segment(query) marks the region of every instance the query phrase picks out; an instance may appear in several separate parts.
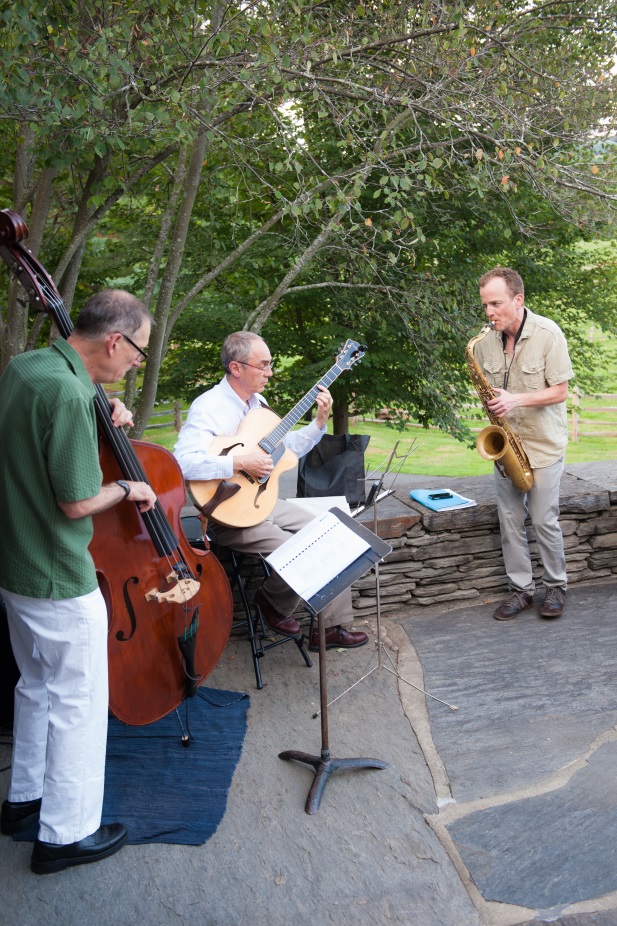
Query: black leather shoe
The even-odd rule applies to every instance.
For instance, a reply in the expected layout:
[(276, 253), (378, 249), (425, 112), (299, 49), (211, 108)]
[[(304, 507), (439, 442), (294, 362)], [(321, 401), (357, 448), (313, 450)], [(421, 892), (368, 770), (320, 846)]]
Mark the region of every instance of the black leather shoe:
[(28, 828), (30, 824), (38, 820), (41, 806), (41, 798), (32, 801), (18, 802), (13, 802), (5, 800), (2, 805), (0, 819), (0, 831), (6, 835), (12, 835)]
[(557, 618), (562, 614), (565, 603), (566, 591), (558, 587), (549, 587), (546, 591), (540, 611), (540, 615), (545, 618)]
[[(325, 636), (326, 650), (333, 648), (355, 648), (365, 645), (368, 641), (368, 637), (366, 633), (349, 631), (339, 624), (326, 630)], [(318, 630), (315, 630), (311, 635), (309, 643), (309, 651), (314, 652), (319, 652), (319, 639)]]
[(499, 606), (492, 615), (497, 620), (504, 621), (513, 619), (522, 611), (531, 607), (533, 603), (533, 593), (521, 591), (513, 591)]
[(36, 840), (33, 848), (31, 860), (31, 868), (34, 873), (41, 874), (57, 872), (69, 867), (98, 861), (110, 856), (120, 849), (126, 842), (128, 838), (128, 832), (122, 824), (116, 823), (102, 826), (93, 834), (79, 841), (65, 845), (58, 845)]
[(259, 607), (266, 622), (270, 628), (283, 635), (295, 637), (301, 635), (301, 629), (299, 624), (292, 615), (283, 615), (275, 609), (265, 597), (260, 588), (257, 592), (254, 599), (254, 603)]

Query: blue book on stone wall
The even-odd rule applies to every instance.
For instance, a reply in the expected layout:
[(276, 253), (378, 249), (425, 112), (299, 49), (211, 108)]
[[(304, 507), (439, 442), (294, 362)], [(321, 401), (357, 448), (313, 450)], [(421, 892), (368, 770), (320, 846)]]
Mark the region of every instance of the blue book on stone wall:
[(415, 489), (410, 491), (410, 497), (417, 502), (430, 509), (437, 512), (445, 510), (454, 510), (471, 507), (477, 504), (475, 500), (472, 500), (450, 490), (444, 489)]

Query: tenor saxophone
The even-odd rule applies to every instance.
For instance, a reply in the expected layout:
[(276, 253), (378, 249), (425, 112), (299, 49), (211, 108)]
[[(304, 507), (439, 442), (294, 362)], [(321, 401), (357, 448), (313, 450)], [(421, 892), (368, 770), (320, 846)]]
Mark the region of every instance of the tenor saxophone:
[(483, 327), (478, 335), (472, 338), (467, 345), (465, 355), (471, 379), (491, 424), (483, 429), (478, 435), (476, 442), (477, 450), (483, 458), (495, 462), (502, 476), (509, 478), (517, 489), (524, 492), (528, 491), (533, 485), (533, 473), (526, 454), (516, 434), (506, 419), (494, 416), (487, 403), (497, 395), (484, 375), (474, 355), (475, 345), (486, 337), (495, 324), (491, 322)]

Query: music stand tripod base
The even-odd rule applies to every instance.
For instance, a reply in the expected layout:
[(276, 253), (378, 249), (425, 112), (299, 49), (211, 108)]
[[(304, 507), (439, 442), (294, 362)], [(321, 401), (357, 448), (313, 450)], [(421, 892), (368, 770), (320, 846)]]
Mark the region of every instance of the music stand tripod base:
[(287, 761), (295, 760), (310, 766), (314, 769), (315, 775), (305, 806), (305, 812), (310, 815), (315, 813), (319, 808), (322, 795), (330, 775), (336, 771), (350, 769), (373, 768), (384, 769), (388, 768), (388, 763), (374, 758), (351, 758), (341, 759), (331, 757), (328, 738), (328, 701), (327, 690), (325, 628), (324, 622), (320, 620), (318, 629), (319, 643), (319, 655), (321, 737), (322, 745), (320, 756), (311, 755), (301, 751), (287, 750), (280, 753), (279, 758)]
[(309, 792), (305, 806), (305, 812), (310, 815), (316, 813), (319, 808), (322, 795), (330, 774), (340, 770), (366, 768), (388, 769), (388, 763), (381, 760), (370, 758), (355, 758), (339, 759), (330, 757), (329, 752), (323, 750), (320, 757), (314, 756), (298, 751), (289, 750), (279, 754), (279, 758), (286, 760), (295, 760), (313, 767), (315, 772), (315, 777)]

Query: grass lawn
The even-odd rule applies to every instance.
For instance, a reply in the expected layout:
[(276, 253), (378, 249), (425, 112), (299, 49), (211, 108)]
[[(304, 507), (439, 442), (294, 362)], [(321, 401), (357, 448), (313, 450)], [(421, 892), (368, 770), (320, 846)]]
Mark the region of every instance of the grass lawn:
[[(369, 434), (370, 440), (365, 457), (367, 467), (374, 470), (388, 457), (398, 440), (397, 454), (404, 456), (413, 444), (413, 451), (401, 469), (403, 473), (452, 477), (482, 475), (492, 472), (493, 464), (481, 458), (476, 449), (459, 442), (449, 435), (438, 430), (409, 426), (400, 432), (386, 423), (357, 418), (350, 425), (350, 433)], [(569, 441), (566, 455), (567, 464), (617, 459), (617, 393), (610, 396), (581, 396), (579, 400), (579, 441)], [(173, 424), (172, 405), (160, 405), (150, 424), (156, 426), (146, 431), (145, 438), (172, 450), (177, 439)], [(601, 340), (605, 341), (606, 368), (604, 372), (605, 390), (617, 392), (617, 341), (603, 334)], [(466, 420), (468, 427), (482, 428), (488, 420)], [(572, 434), (571, 400), (569, 400), (569, 429)], [(187, 409), (183, 409), (183, 417), (185, 421)], [(593, 331), (589, 331), (590, 340), (594, 337)], [(604, 432), (599, 435), (588, 432)]]
[[(350, 427), (350, 432), (371, 435), (365, 458), (367, 467), (375, 468), (388, 456), (398, 439), (397, 453), (403, 456), (414, 443), (414, 450), (402, 468), (402, 472), (413, 474), (455, 477), (487, 474), (492, 472), (492, 464), (482, 459), (474, 448), (470, 448), (439, 430), (410, 427), (400, 432), (384, 423), (358, 419)], [(569, 442), (566, 457), (568, 463), (617, 459), (617, 437), (584, 436), (585, 430), (605, 430), (617, 432), (617, 411), (599, 412), (598, 407), (611, 404), (617, 405), (617, 397), (610, 399), (598, 399), (584, 398), (583, 420), (580, 425), (581, 437), (577, 443)], [(170, 409), (170, 424), (164, 428), (147, 429), (145, 438), (172, 450), (178, 436), (173, 428)], [(476, 426), (483, 426), (483, 422), (467, 422)], [(163, 422), (165, 418), (157, 418), (156, 422)]]

